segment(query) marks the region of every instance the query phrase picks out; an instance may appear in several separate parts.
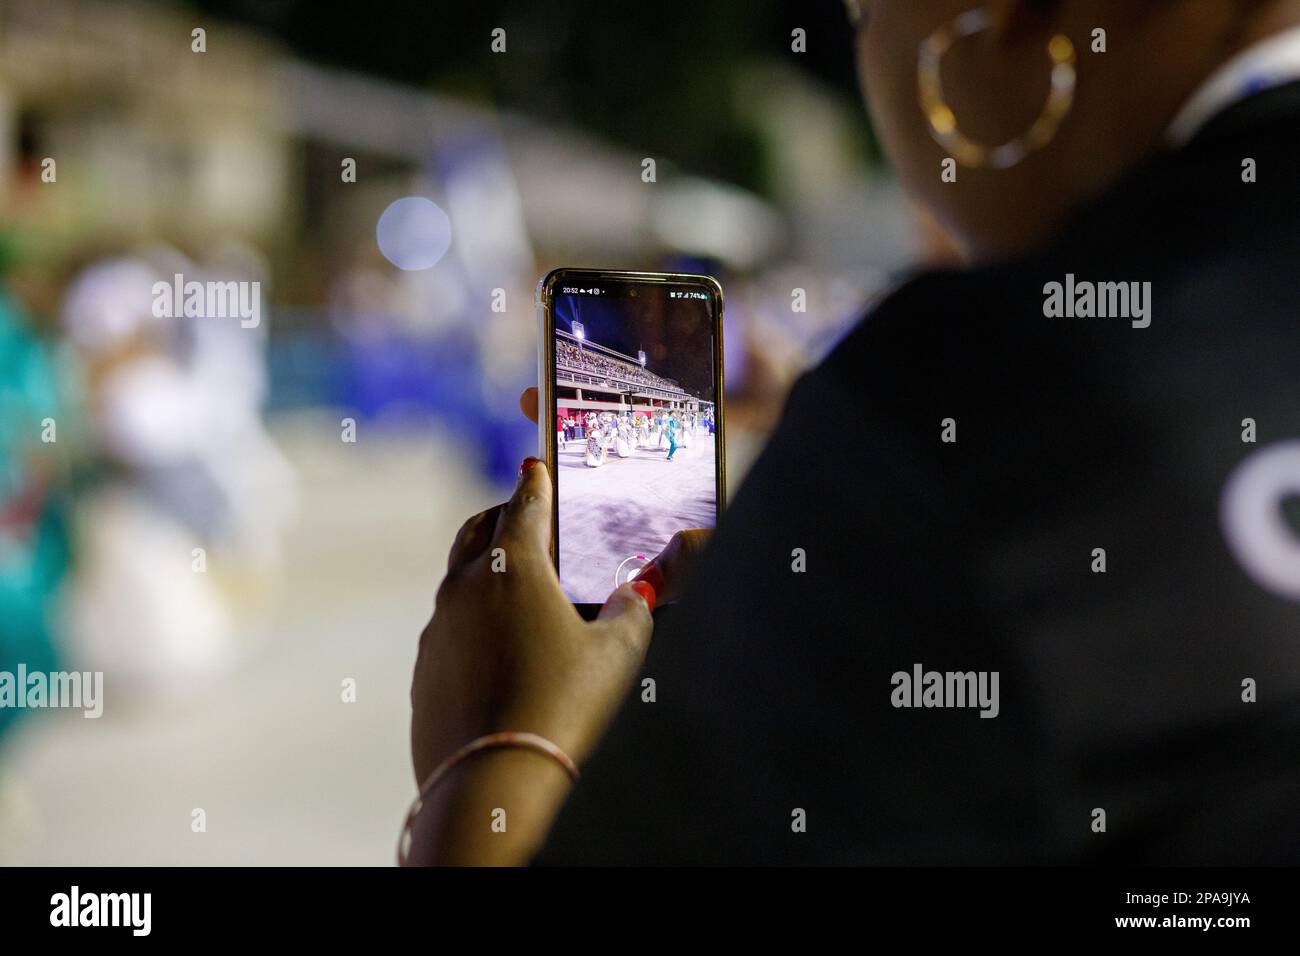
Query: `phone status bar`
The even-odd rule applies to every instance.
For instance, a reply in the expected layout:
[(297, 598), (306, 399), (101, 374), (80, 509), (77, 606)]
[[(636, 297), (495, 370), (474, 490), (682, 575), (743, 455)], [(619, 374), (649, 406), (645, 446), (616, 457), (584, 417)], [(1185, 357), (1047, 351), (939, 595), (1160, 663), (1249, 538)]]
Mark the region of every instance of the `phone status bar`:
[(670, 299), (687, 299), (709, 301), (709, 295), (706, 291), (692, 290), (678, 290), (657, 288), (653, 285), (633, 283), (616, 283), (611, 286), (561, 286), (557, 293), (564, 295), (579, 295), (602, 296), (619, 298), (628, 297), (636, 297), (644, 293), (654, 294), (660, 290), (665, 291)]

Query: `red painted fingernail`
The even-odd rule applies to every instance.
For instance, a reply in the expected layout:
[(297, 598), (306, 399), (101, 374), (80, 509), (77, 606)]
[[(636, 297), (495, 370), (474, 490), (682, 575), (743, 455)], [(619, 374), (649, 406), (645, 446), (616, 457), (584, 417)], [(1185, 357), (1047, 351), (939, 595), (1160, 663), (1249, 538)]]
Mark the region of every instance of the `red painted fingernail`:
[(530, 456), (525, 458), (521, 464), (519, 474), (521, 478), (530, 472), (538, 463), (540, 459)]
[(655, 589), (649, 582), (641, 580), (636, 580), (631, 583), (631, 587), (642, 597), (650, 611), (654, 610), (656, 599), (656, 593)]
[(664, 581), (662, 572), (656, 563), (652, 562), (642, 568), (633, 580), (647, 583), (654, 589), (656, 593), (661, 592), (664, 587)]

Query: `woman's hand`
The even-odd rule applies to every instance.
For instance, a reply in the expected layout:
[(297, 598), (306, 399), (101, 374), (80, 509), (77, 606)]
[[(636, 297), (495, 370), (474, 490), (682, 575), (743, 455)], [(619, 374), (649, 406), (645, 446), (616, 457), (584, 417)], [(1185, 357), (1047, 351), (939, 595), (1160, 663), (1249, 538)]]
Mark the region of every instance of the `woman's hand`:
[(643, 581), (618, 587), (593, 622), (584, 622), (563, 592), (550, 557), (552, 502), (551, 483), (544, 464), (529, 458), (512, 500), (469, 519), (455, 538), (433, 617), (422, 634), (412, 688), (412, 748), (416, 776), (421, 783), (441, 760), (475, 737), (498, 731), (528, 731), (549, 738), (581, 765), (613, 715), (643, 659), (651, 634), (655, 589)]
[[(592, 623), (583, 620), (562, 591), (549, 553), (552, 512), (551, 483), (544, 463), (527, 458), (511, 501), (470, 518), (458, 533), (449, 555), (447, 575), (438, 591), (434, 614), (421, 636), (412, 687), (412, 757), (419, 786), (439, 763), (471, 740), (496, 731), (530, 732), (549, 739), (581, 766), (614, 715), (642, 661), (651, 636), (655, 589), (644, 581), (618, 587)], [(412, 832), (410, 860), (417, 863), (517, 864), (526, 862), (540, 845), (566, 795), (569, 782), (564, 770), (548, 757), (526, 750), (505, 749), (477, 752), (457, 764), (428, 795)]]
[[(418, 785), (422, 785), (436, 766), (471, 740), (498, 731), (530, 732), (551, 740), (581, 767), (616, 713), (642, 663), (653, 630), (650, 612), (658, 600), (674, 600), (709, 532), (700, 530), (680, 532), (634, 581), (615, 590), (592, 623), (583, 620), (563, 592), (551, 558), (552, 484), (544, 463), (526, 459), (512, 500), (468, 519), (454, 541), (432, 619), (422, 633), (412, 686), (412, 756)], [(569, 779), (562, 768), (548, 757), (525, 749), (481, 750), (460, 763), (429, 794), (413, 830), (411, 861), (425, 863), (524, 863), (538, 849), (568, 791)], [(536, 392), (530, 389), (520, 400), (526, 414), (536, 418)], [(503, 810), (506, 830), (495, 829)]]

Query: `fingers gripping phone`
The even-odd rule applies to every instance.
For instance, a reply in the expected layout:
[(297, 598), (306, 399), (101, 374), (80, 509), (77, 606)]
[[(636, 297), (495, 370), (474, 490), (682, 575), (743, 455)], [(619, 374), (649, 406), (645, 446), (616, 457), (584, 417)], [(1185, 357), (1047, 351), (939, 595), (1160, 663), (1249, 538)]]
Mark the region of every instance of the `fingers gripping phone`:
[(722, 341), (723, 291), (711, 276), (590, 270), (563, 268), (552, 271), (539, 282), (539, 456), (546, 462), (554, 485), (553, 555), (563, 588), (584, 617), (592, 618), (614, 588), (631, 580), (681, 529), (714, 527), (725, 496)]

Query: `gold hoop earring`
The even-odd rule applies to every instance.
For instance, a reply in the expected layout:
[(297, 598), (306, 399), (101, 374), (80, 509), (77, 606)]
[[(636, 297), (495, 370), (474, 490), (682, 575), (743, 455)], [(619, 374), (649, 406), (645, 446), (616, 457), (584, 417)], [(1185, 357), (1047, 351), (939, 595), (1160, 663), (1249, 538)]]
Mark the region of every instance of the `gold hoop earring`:
[(991, 27), (989, 15), (985, 8), (977, 8), (963, 14), (935, 31), (920, 46), (918, 60), (918, 80), (920, 103), (933, 138), (962, 165), (968, 167), (986, 166), (1001, 170), (1017, 165), (1031, 153), (1047, 145), (1055, 136), (1063, 120), (1072, 108), (1077, 80), (1075, 46), (1065, 34), (1057, 34), (1048, 42), (1047, 51), (1052, 62), (1051, 87), (1044, 109), (1026, 133), (1000, 146), (988, 147), (976, 143), (959, 130), (954, 112), (945, 102), (940, 72), (942, 59), (957, 40), (977, 34)]

